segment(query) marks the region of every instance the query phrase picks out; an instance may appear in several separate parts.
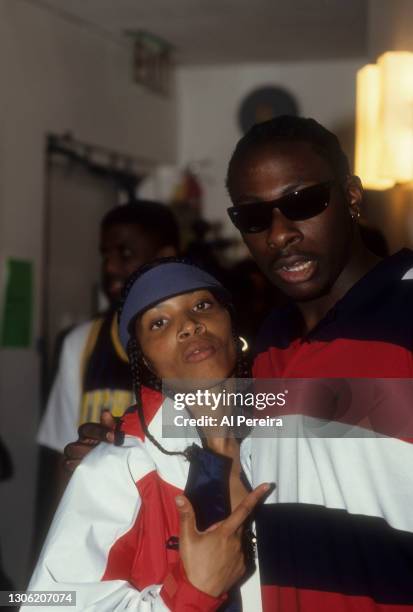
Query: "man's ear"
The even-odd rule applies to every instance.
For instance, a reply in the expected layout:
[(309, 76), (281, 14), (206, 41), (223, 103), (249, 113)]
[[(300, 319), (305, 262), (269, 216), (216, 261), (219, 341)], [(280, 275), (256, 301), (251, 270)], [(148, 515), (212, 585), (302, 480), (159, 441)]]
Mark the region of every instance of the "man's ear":
[(156, 252), (156, 258), (171, 257), (176, 257), (178, 254), (177, 250), (174, 246), (170, 245), (166, 245), (162, 247)]
[(347, 201), (350, 213), (353, 218), (357, 218), (360, 217), (362, 200), (363, 200), (363, 187), (361, 181), (359, 177), (354, 175), (346, 177), (345, 188), (347, 197)]

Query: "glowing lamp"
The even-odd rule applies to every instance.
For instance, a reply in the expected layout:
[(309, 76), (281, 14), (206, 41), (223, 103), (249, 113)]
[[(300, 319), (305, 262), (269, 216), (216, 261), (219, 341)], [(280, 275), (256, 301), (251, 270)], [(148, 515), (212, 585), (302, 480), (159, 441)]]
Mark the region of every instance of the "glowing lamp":
[(387, 189), (398, 183), (413, 182), (413, 53), (405, 52), (387, 52), (379, 58), (378, 63), (364, 66), (357, 74), (356, 128), (356, 150), (355, 161), (356, 171), (367, 188), (376, 189)]

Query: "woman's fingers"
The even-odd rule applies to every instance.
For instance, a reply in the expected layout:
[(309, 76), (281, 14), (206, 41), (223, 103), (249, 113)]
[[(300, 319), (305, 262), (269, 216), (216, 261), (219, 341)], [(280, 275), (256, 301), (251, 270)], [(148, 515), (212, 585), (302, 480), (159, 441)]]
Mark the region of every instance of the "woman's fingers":
[(216, 530), (222, 523), (222, 521), (215, 523), (208, 527), (203, 533), (208, 533)]
[[(222, 521), (213, 524), (204, 531), (203, 534), (208, 534), (221, 527), (227, 535), (233, 534), (240, 528), (256, 506), (273, 487), (275, 485), (268, 483), (263, 483), (250, 492), (231, 514), (229, 517)], [(196, 527), (195, 513), (191, 504), (185, 496), (181, 495), (175, 498), (180, 520), (180, 528), (181, 536), (187, 537), (196, 534), (200, 535)]]
[(229, 534), (233, 534), (242, 526), (246, 519), (265, 495), (271, 489), (272, 485), (268, 483), (263, 483), (257, 487), (250, 493), (243, 500), (236, 508), (229, 517), (222, 522), (222, 527), (225, 532)]
[(175, 498), (179, 516), (180, 524), (180, 530), (181, 538), (191, 538), (198, 533), (196, 527), (195, 514), (192, 506), (188, 499), (185, 496), (181, 495)]
[(263, 484), (258, 487), (244, 499), (229, 517), (223, 521), (214, 524), (204, 532), (197, 531), (194, 510), (188, 499), (182, 495), (178, 496), (176, 500), (180, 521), (180, 534), (179, 547), (180, 555), (189, 582), (202, 591), (216, 597), (226, 592), (241, 579), (245, 572), (245, 560), (241, 532), (241, 527), (246, 519), (266, 493), (271, 489), (271, 485)]

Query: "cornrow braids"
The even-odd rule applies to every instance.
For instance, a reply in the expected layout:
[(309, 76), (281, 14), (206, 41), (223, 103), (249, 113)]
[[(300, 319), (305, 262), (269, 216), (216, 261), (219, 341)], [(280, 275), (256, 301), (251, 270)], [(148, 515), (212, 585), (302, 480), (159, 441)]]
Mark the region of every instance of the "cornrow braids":
[(269, 146), (284, 142), (306, 142), (310, 144), (314, 151), (328, 162), (338, 180), (342, 180), (351, 173), (348, 159), (344, 152), (336, 135), (328, 130), (314, 119), (287, 115), (282, 115), (261, 123), (255, 124), (238, 142), (231, 156), (228, 167), (226, 181), (226, 187), (231, 197), (231, 184), (234, 171), (238, 163), (246, 154), (263, 146)]
[[(187, 457), (186, 451), (169, 451), (162, 446), (151, 433), (148, 428), (145, 418), (143, 408), (141, 392), (142, 377), (142, 371), (144, 367), (149, 373), (149, 371), (142, 362), (142, 354), (135, 338), (130, 338), (128, 345), (128, 356), (132, 375), (133, 389), (136, 400), (138, 417), (140, 421), (142, 429), (146, 437), (163, 453), (167, 455), (179, 455)], [(150, 373), (149, 380), (145, 383), (151, 388), (160, 391), (161, 387), (161, 382), (154, 374)]]
[[(143, 362), (143, 355), (135, 338), (130, 338), (128, 345), (128, 356), (131, 370), (133, 385), (133, 389), (136, 401), (138, 417), (143, 431), (146, 437), (163, 453), (167, 455), (180, 455), (188, 459), (190, 458), (191, 447), (183, 451), (170, 451), (164, 448), (152, 434), (149, 430), (145, 420), (141, 392), (141, 387), (142, 383), (155, 390), (161, 391), (161, 382), (159, 378), (149, 370)], [(237, 359), (234, 373), (237, 378), (246, 378), (250, 376), (250, 366), (249, 359), (242, 353), (242, 345), (239, 338), (234, 333), (237, 349)], [(244, 428), (243, 432), (245, 436), (250, 431)]]

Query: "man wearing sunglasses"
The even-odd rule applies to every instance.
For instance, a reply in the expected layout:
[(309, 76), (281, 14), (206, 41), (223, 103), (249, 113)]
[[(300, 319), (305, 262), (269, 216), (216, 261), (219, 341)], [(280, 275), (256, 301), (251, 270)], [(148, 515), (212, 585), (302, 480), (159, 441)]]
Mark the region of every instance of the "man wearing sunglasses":
[[(358, 223), (362, 198), (361, 180), (351, 175), (347, 159), (335, 135), (311, 119), (283, 116), (255, 126), (238, 142), (228, 167), (227, 186), (233, 205), (227, 211), (261, 270), (290, 300), (289, 305), (274, 312), (265, 323), (257, 343), (253, 374), (256, 378), (277, 379), (303, 379), (335, 389), (334, 379), (352, 390), (361, 388), (366, 398), (363, 404), (369, 423), (354, 422), (347, 411), (332, 414), (324, 423), (333, 424), (333, 435), (305, 432), (293, 437), (280, 436), (269, 439), (251, 437), (252, 486), (265, 481), (276, 482), (277, 487), (257, 515), (257, 540), (265, 609), (283, 612), (350, 611), (395, 611), (413, 609), (413, 437), (403, 418), (394, 434), (395, 415), (399, 416), (399, 393), (413, 376), (413, 253), (407, 249), (381, 260), (366, 248), (361, 238)], [(307, 408), (293, 404), (283, 422), (298, 423)], [(395, 395), (380, 403), (374, 394), (390, 381)], [(412, 414), (413, 389), (408, 387), (407, 414)]]
[[(335, 136), (313, 120), (283, 116), (252, 128), (239, 142), (228, 166), (227, 187), (234, 206), (228, 212), (265, 275), (291, 299), (289, 305), (275, 311), (264, 325), (257, 343), (254, 371), (255, 378), (278, 379), (317, 379), (323, 387), (337, 391), (334, 381), (340, 378), (343, 390), (359, 379), (369, 401), (377, 380), (413, 379), (413, 254), (406, 249), (382, 261), (366, 249), (360, 236), (358, 222), (363, 191), (359, 179), (350, 174), (348, 162)], [(258, 555), (264, 612), (406, 612), (413, 608), (413, 447), (402, 423), (397, 434), (386, 435), (392, 422), (388, 401), (368, 426), (352, 426), (350, 436), (345, 435), (348, 430), (347, 414), (329, 416), (335, 428), (330, 436), (315, 429), (291, 437), (249, 438), (243, 441), (251, 449), (251, 485), (275, 481), (276, 488), (256, 514)], [(291, 413), (283, 416), (284, 424), (300, 416), (301, 406), (291, 405)], [(67, 462), (73, 470), (78, 462), (76, 454), (67, 453)], [(96, 441), (104, 438), (85, 428), (82, 435)], [(407, 412), (412, 414), (412, 395), (408, 396)]]

